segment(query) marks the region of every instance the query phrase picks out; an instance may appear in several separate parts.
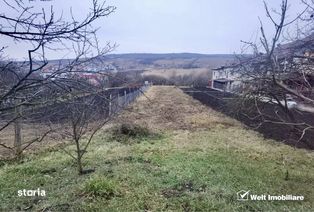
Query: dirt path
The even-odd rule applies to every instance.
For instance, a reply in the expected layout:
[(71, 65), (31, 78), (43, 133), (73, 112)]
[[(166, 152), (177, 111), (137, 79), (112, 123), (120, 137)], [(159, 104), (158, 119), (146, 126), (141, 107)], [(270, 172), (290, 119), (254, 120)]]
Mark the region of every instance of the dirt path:
[(120, 123), (130, 122), (142, 125), (154, 130), (196, 130), (207, 129), (220, 124), (226, 126), (240, 125), (237, 121), (227, 117), (222, 114), (211, 109), (203, 105), (198, 101), (187, 95), (179, 88), (171, 86), (152, 86), (145, 94), (145, 96), (141, 96), (138, 100), (129, 107), (121, 114), (117, 117), (116, 121)]

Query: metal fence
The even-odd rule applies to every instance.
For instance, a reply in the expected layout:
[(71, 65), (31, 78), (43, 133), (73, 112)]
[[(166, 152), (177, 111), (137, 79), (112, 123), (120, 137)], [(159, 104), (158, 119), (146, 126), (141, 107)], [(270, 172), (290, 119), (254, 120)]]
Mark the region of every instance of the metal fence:
[(115, 91), (117, 92), (112, 92), (110, 93), (108, 99), (109, 99), (108, 112), (109, 117), (118, 113), (131, 103), (133, 102), (147, 90), (150, 86), (151, 85), (146, 85), (139, 88), (121, 88), (117, 90)]

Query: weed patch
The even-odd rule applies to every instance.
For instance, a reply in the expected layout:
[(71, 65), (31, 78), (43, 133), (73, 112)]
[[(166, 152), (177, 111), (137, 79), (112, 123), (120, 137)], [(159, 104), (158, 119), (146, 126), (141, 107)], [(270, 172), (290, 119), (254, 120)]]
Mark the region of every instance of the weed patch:
[(88, 195), (86, 196), (97, 197), (101, 197), (106, 199), (110, 199), (115, 196), (119, 194), (117, 183), (115, 181), (102, 177), (94, 177), (87, 181), (84, 187), (84, 194)]
[(158, 139), (162, 136), (157, 133), (151, 132), (148, 128), (135, 124), (127, 123), (125, 123), (113, 128), (111, 135), (111, 140), (114, 140), (122, 143), (129, 144), (135, 143), (139, 143), (142, 141), (146, 140), (150, 141)]

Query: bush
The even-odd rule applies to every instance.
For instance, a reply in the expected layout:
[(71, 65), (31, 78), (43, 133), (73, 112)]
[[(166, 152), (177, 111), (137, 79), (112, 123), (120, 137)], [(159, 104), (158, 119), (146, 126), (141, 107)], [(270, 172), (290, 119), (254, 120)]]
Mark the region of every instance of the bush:
[(111, 139), (116, 141), (125, 143), (133, 140), (136, 139), (140, 140), (140, 139), (153, 137), (154, 135), (154, 134), (150, 132), (150, 130), (146, 128), (135, 124), (125, 123), (126, 124), (121, 124), (121, 125), (113, 129)]
[(148, 129), (144, 127), (138, 125), (132, 124), (122, 124), (120, 127), (119, 132), (120, 130), (120, 134), (125, 135), (131, 137), (146, 137), (150, 135), (150, 133)]
[(115, 141), (120, 142), (126, 144), (133, 144), (140, 143), (144, 141), (151, 142), (149, 143), (153, 143), (157, 140), (160, 140), (162, 137), (162, 135), (158, 133), (153, 132), (146, 127), (141, 126), (133, 123), (124, 123), (111, 129), (109, 140), (110, 138), (110, 141)]

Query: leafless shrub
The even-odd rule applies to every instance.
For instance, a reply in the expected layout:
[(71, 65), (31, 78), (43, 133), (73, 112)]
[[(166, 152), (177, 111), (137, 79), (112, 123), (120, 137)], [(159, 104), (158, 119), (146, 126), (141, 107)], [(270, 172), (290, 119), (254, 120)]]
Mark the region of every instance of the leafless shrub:
[(63, 135), (64, 138), (70, 140), (75, 144), (75, 148), (74, 153), (70, 151), (65, 148), (63, 150), (76, 161), (77, 166), (79, 175), (85, 172), (83, 168), (82, 161), (83, 157), (87, 152), (87, 150), (94, 136), (101, 128), (105, 124), (110, 120), (110, 116), (108, 116), (107, 110), (108, 108), (106, 103), (108, 101), (105, 96), (98, 94), (94, 94), (81, 97), (80, 96), (72, 97), (65, 102), (63, 108), (62, 106), (63, 111), (59, 112), (62, 117), (59, 121), (59, 133)]

